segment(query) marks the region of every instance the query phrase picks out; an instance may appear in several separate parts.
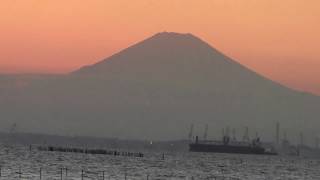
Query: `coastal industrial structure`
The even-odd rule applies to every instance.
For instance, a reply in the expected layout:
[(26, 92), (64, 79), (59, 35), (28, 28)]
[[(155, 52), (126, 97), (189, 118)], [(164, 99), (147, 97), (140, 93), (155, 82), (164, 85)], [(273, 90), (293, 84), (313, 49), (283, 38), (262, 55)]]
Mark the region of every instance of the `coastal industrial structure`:
[[(207, 137), (208, 125), (205, 126), (205, 131), (203, 140), (199, 140), (199, 136), (196, 136), (194, 141), (191, 140), (191, 142), (189, 145), (189, 151), (194, 152), (206, 152), (223, 153), (227, 153), (250, 154), (256, 154), (273, 155), (277, 155), (276, 151), (272, 147), (267, 148), (263, 146), (263, 143), (262, 143), (258, 134), (256, 136), (251, 142), (249, 136), (249, 130), (247, 126), (245, 129), (245, 133), (243, 137), (243, 141), (237, 141), (235, 134), (236, 131), (233, 127), (232, 132), (232, 138), (230, 135), (230, 128), (228, 127), (222, 130), (222, 141), (207, 140)], [(190, 130), (189, 136), (190, 138), (190, 133), (192, 137), (193, 127), (191, 132)]]
[(234, 127), (232, 130), (232, 137), (230, 134), (230, 128), (228, 127), (222, 129), (222, 140), (218, 141), (214, 140), (207, 140), (208, 130), (208, 125), (205, 126), (205, 132), (203, 137), (204, 138), (200, 140), (198, 136), (192, 139), (191, 139), (193, 131), (193, 124), (192, 127), (192, 131), (190, 131), (189, 136), (190, 143), (189, 144), (189, 151), (194, 152), (204, 152), (227, 153), (254, 154), (277, 155), (304, 156), (320, 156), (320, 151), (319, 146), (320, 142), (320, 138), (318, 137), (315, 138), (315, 146), (313, 147), (306, 145), (304, 136), (303, 132), (300, 132), (298, 137), (299, 141), (295, 146), (288, 140), (286, 131), (283, 131), (283, 138), (280, 138), (281, 130), (279, 121), (278, 123), (277, 121), (275, 129), (275, 139), (273, 143), (262, 142), (257, 132), (255, 137), (251, 140), (249, 136), (249, 128), (245, 126), (244, 134), (242, 138), (242, 141), (238, 141), (235, 134), (236, 131)]

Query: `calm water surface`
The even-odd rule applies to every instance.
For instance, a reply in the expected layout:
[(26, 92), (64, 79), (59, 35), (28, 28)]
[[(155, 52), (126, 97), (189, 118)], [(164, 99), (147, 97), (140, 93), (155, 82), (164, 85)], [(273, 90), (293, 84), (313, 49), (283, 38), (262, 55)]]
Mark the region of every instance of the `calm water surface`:
[[(81, 180), (82, 169), (84, 180), (91, 179), (102, 180), (104, 171), (104, 179), (126, 179), (147, 179), (151, 180), (155, 179), (159, 180), (174, 179), (250, 179), (270, 179), (315, 180), (320, 179), (320, 159), (316, 159), (297, 157), (271, 156), (249, 155), (223, 154), (176, 152), (169, 152), (165, 153), (165, 160), (162, 159), (162, 153), (152, 152), (145, 152), (145, 158), (124, 157), (104, 155), (94, 155), (70, 153), (50, 152), (42, 152), (35, 150), (30, 151), (28, 146), (15, 145), (7, 146), (1, 145), (0, 153), (1, 179), (7, 180), (14, 179), (28, 179), (33, 180), (40, 179), (40, 167), (41, 171), (42, 180), (46, 179), (51, 180), (55, 179), (60, 180), (62, 175), (62, 180)], [(66, 172), (65, 168), (69, 169)]]

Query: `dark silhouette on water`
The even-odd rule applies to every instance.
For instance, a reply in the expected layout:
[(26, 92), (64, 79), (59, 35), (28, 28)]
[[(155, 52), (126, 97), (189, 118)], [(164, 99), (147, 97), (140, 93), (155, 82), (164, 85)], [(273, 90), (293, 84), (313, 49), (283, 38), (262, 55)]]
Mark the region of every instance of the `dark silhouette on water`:
[(245, 133), (243, 137), (243, 141), (237, 141), (235, 135), (235, 128), (232, 129), (232, 135), (230, 135), (230, 130), (229, 126), (225, 129), (223, 128), (222, 140), (220, 141), (211, 141), (207, 140), (207, 135), (208, 127), (206, 124), (205, 130), (205, 134), (204, 139), (200, 141), (198, 136), (196, 136), (195, 141), (190, 143), (189, 146), (189, 151), (194, 152), (204, 152), (227, 153), (249, 154), (253, 154), (277, 155), (278, 153), (275, 151), (273, 145), (270, 150), (269, 148), (268, 150), (264, 147), (262, 142), (260, 140), (258, 133), (256, 133), (256, 136), (251, 142), (249, 138), (248, 127), (245, 128)]
[(249, 154), (258, 154), (273, 155), (277, 155), (277, 153), (273, 151), (266, 151), (266, 150), (262, 145), (259, 137), (253, 140), (252, 143), (243, 142), (239, 142), (235, 141), (235, 142), (230, 141), (230, 137), (226, 135), (225, 134), (222, 141), (210, 141), (206, 140), (200, 141), (197, 135), (196, 138), (195, 142), (189, 144), (189, 150), (192, 152), (207, 152), (224, 153), (228, 153)]
[(77, 148), (63, 147), (47, 146), (49, 147), (40, 146), (39, 145), (38, 150), (43, 151), (62, 152), (82, 153), (89, 154), (97, 154), (110, 155), (119, 156), (138, 157), (144, 157), (144, 154), (140, 152), (128, 152), (112, 150), (98, 149), (91, 149)]

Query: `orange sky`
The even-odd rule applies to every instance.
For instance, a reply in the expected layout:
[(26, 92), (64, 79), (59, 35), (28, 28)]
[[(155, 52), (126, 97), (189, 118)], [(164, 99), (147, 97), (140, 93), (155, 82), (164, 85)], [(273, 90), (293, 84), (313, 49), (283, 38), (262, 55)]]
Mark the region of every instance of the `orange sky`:
[(320, 0), (314, 0), (182, 0), (31, 0), (0, 0), (0, 73), (31, 73), (46, 72), (63, 73), (71, 71), (84, 65), (93, 63), (153, 34), (162, 31), (190, 32), (198, 36), (234, 59), (265, 76), (294, 88), (315, 93), (320, 95), (320, 53), (319, 49), (320, 37)]

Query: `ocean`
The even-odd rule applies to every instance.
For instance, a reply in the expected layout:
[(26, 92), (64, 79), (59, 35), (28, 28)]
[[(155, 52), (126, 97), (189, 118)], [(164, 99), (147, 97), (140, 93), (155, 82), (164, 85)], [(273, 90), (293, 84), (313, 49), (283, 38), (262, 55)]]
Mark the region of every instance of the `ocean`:
[(41, 178), (43, 180), (103, 180), (101, 179), (110, 180), (143, 180), (173, 180), (177, 179), (186, 180), (209, 179), (260, 180), (271, 180), (276, 179), (283, 180), (287, 179), (294, 180), (315, 180), (320, 179), (320, 159), (292, 156), (276, 156), (254, 155), (225, 154), (207, 153), (179, 152), (167, 152), (152, 151), (148, 150), (143, 152), (145, 156), (141, 158), (135, 157), (84, 154), (80, 153), (56, 152), (39, 151), (35, 148), (29, 149), (29, 146), (23, 145), (6, 145), (2, 144), (0, 151), (1, 180), (21, 179), (26, 180), (37, 180)]

